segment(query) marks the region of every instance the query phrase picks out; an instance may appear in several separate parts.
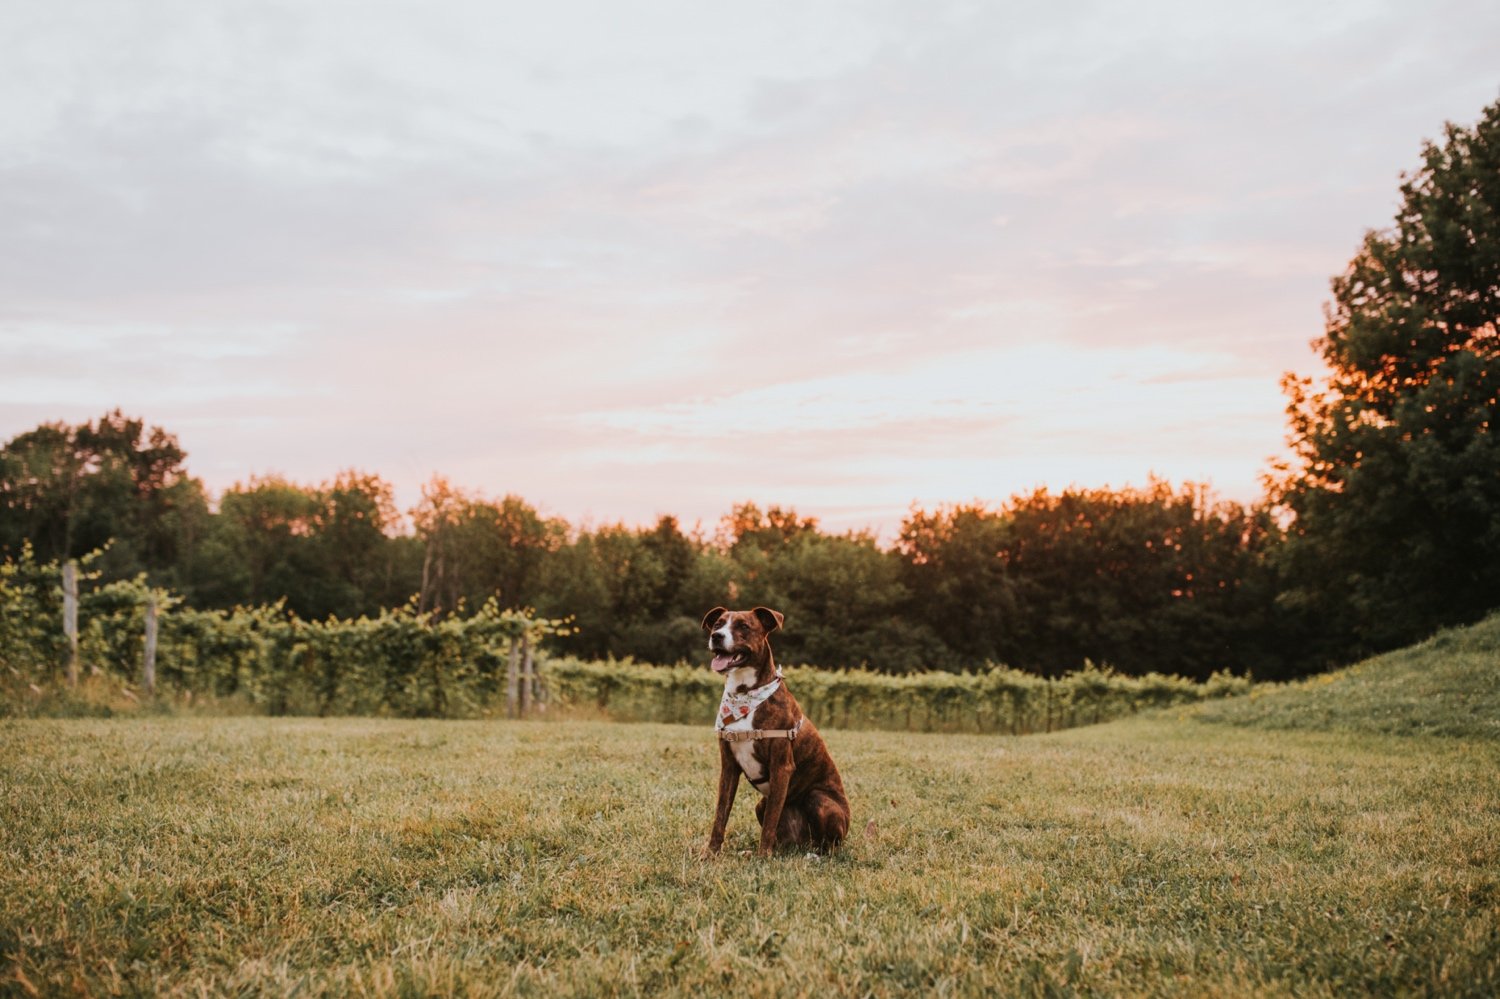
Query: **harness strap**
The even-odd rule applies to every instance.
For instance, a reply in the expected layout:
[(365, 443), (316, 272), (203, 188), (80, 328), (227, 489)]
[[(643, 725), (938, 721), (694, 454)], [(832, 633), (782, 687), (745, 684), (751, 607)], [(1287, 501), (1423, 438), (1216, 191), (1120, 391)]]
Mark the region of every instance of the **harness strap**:
[(721, 740), (728, 742), (757, 741), (771, 739), (780, 739), (795, 740), (805, 720), (805, 716), (790, 729), (782, 730), (760, 730), (732, 731), (719, 730), (718, 735)]

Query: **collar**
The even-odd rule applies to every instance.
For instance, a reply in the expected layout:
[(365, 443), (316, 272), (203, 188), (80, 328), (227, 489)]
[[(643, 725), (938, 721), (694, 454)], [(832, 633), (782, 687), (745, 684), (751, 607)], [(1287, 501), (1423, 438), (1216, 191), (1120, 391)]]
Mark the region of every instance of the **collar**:
[(728, 724), (752, 717), (756, 708), (768, 699), (781, 687), (783, 679), (781, 668), (777, 666), (775, 677), (771, 681), (741, 693), (730, 691), (727, 683), (719, 709), (715, 729), (722, 730)]

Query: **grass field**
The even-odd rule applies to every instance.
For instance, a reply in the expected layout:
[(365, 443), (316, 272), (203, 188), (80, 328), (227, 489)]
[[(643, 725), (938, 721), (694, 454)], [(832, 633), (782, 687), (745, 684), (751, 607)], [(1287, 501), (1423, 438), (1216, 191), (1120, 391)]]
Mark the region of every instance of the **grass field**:
[[(1500, 989), (1500, 744), (1482, 713), (1453, 734), (1379, 720), (1408, 688), (1398, 671), (1473, 653), (1479, 665), (1453, 682), (1486, 685), (1497, 661), (1468, 633), (1414, 653), (1417, 665), (1376, 661), (1332, 681), (1255, 700), (1171, 711), (1047, 736), (1018, 737), (828, 731), (855, 809), (854, 835), (837, 856), (751, 859), (753, 792), (742, 790), (725, 856), (698, 860), (711, 817), (716, 755), (707, 727), (581, 723), (171, 718), (0, 722), (0, 994), (601, 995), (1282, 995), (1415, 994), (1494, 996)], [(1325, 713), (1318, 700), (1343, 684), (1365, 701), (1359, 711)]]

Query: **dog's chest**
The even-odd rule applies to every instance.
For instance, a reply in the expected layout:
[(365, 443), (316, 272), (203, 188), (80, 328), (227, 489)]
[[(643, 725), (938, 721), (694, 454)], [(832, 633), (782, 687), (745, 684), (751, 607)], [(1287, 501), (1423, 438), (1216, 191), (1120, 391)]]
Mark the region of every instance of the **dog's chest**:
[[(754, 747), (756, 743), (753, 739), (730, 743), (731, 750), (738, 764), (755, 789), (763, 795), (768, 785), (766, 778), (766, 766), (755, 757)], [(727, 732), (739, 732), (753, 729), (754, 712), (748, 717), (725, 725), (723, 730)]]
[[(757, 759), (754, 750), (755, 740), (746, 740), (730, 743), (731, 750), (739, 766), (754, 787), (761, 793), (768, 787), (766, 766)], [(737, 690), (749, 687), (755, 680), (755, 671), (741, 668), (732, 670), (726, 678), (725, 697)], [(723, 725), (723, 730), (727, 732), (739, 732), (753, 730), (755, 717), (759, 706), (747, 714)]]

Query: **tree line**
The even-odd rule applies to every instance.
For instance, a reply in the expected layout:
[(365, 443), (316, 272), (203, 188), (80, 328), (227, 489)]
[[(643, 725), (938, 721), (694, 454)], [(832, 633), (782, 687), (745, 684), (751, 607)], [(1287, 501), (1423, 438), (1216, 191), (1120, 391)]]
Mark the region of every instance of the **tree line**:
[(1153, 481), (1143, 489), (1036, 491), (995, 507), (973, 504), (910, 512), (893, 544), (883, 546), (868, 532), (831, 533), (793, 510), (742, 503), (710, 529), (687, 529), (670, 515), (649, 526), (578, 527), (544, 515), (519, 496), (487, 497), (434, 477), (404, 517), (395, 507), (391, 485), (377, 475), (347, 470), (316, 486), (263, 476), (230, 487), (212, 503), (173, 433), (115, 411), (82, 425), (51, 423), (19, 435), (0, 448), (0, 550), (56, 561), (104, 549), (92, 564), (105, 580), (145, 576), (203, 610), (278, 602), (302, 620), (372, 616), (415, 599), (418, 612), (460, 616), (489, 602), (572, 620), (577, 631), (551, 640), (557, 650), (583, 657), (626, 656), (664, 664), (700, 656), (699, 612), (721, 602), (776, 605), (793, 622), (779, 643), (784, 660), (896, 673), (977, 668), (993, 662), (1053, 677), (1098, 662), (1135, 676), (1153, 671), (1203, 678), (1221, 668), (1273, 677), (1302, 669), (1279, 643), (1269, 551), (1278, 534), (1269, 513), (1214, 499), (1206, 488)]
[[(500, 609), (493, 597), (472, 612), (448, 615), (419, 609), (415, 599), (374, 616), (303, 621), (281, 602), (219, 611), (185, 607), (178, 595), (137, 578), (102, 582), (93, 568), (98, 552), (84, 557), (69, 575), (57, 561), (39, 562), (28, 545), (19, 556), (0, 559), (0, 717), (113, 712), (108, 700), (73, 696), (82, 668), (127, 700), (152, 702), (161, 690), (180, 702), (248, 708), (274, 715), (362, 714), (407, 717), (521, 717), (547, 711), (624, 720), (687, 723), (711, 713), (723, 686), (703, 664), (652, 665), (622, 660), (550, 655), (544, 669), (533, 669), (538, 643), (574, 634), (571, 623)], [(923, 671), (896, 675), (864, 669), (787, 668), (803, 706), (837, 727), (900, 730), (1028, 733), (1094, 723), (1151, 708), (1247, 693), (1252, 680), (1220, 670), (1203, 682), (1152, 671), (1136, 677), (1089, 665), (1053, 678), (999, 666), (961, 672)], [(79, 628), (68, 635), (56, 628), (68, 590), (76, 592)], [(69, 662), (67, 687), (54, 683), (58, 661)]]
[(0, 553), (61, 560), (104, 548), (94, 565), (106, 580), (145, 575), (203, 609), (281, 601), (303, 620), (374, 616), (415, 596), (420, 614), (460, 616), (490, 601), (576, 622), (576, 633), (556, 640), (565, 652), (585, 657), (612, 655), (666, 663), (699, 656), (698, 613), (714, 604), (768, 604), (787, 612), (790, 625), (780, 644), (784, 661), (892, 672), (977, 669), (991, 662), (1051, 677), (1098, 662), (1135, 676), (1154, 671), (1202, 678), (1221, 668), (1272, 679), (1302, 674), (1415, 640), (1441, 626), (1471, 622), (1500, 603), (1500, 322), (1500, 106), (1497, 101), (1471, 129), (1450, 124), (1403, 183), (1394, 225), (1368, 233), (1345, 273), (1334, 278), (1323, 336), (1314, 342), (1327, 376), (1285, 378), (1292, 458), (1268, 471), (1265, 499), (1248, 506), (1217, 500), (1205, 486), (1152, 481), (1140, 488), (1040, 490), (1001, 501), (912, 510), (889, 545), (864, 532), (831, 533), (793, 510), (744, 502), (715, 524), (687, 529), (672, 515), (646, 526), (583, 527), (545, 516), (520, 496), (487, 497), (435, 477), (404, 516), (380, 476), (350, 469), (319, 485), (253, 477), (210, 501), (174, 434), (117, 411), (83, 424), (45, 423), (0, 446)]

